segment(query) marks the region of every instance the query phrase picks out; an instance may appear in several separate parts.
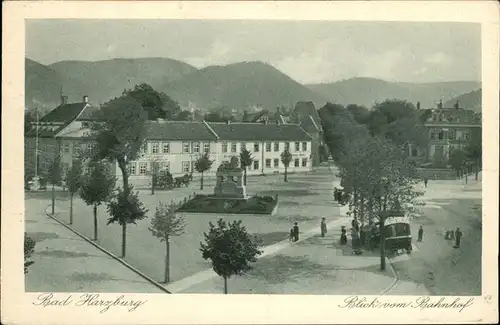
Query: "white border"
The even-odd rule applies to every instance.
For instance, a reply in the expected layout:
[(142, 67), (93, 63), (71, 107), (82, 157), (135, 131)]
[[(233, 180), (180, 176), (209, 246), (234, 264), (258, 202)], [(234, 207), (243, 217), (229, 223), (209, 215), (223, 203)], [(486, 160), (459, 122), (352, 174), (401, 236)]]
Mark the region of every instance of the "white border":
[[(79, 324), (137, 324), (250, 323), (254, 324), (289, 323), (459, 323), (469, 322), (485, 323), (497, 321), (498, 290), (497, 266), (498, 246), (498, 174), (499, 33), (499, 11), (495, 1), (481, 1), (339, 2), (134, 2), (47, 1), (37, 2), (3, 2), (2, 101), (2, 252), (1, 292), (2, 323), (11, 324)], [(483, 183), (483, 271), (482, 282), (483, 296), (490, 294), (492, 298), (489, 303), (481, 297), (476, 297), (474, 305), (462, 311), (439, 309), (420, 311), (416, 309), (337, 309), (346, 296), (266, 295), (145, 295), (126, 294), (128, 298), (148, 299), (148, 303), (133, 312), (115, 308), (102, 315), (96, 310), (68, 306), (64, 308), (37, 308), (31, 304), (36, 294), (24, 293), (24, 278), (22, 272), (22, 243), (24, 201), (23, 178), (23, 150), (24, 54), (24, 18), (77, 18), (208, 19), (276, 19), (301, 20), (437, 21), (482, 22), (483, 132), (484, 160)], [(400, 301), (411, 296), (383, 296), (384, 301)], [(117, 294), (106, 294), (110, 299)]]

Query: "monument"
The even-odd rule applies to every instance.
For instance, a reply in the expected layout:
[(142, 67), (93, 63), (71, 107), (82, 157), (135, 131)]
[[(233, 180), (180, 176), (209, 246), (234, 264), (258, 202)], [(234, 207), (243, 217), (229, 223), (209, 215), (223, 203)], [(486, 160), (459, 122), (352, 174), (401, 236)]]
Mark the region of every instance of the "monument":
[(243, 170), (238, 166), (238, 162), (236, 157), (232, 157), (230, 162), (221, 164), (218, 169), (216, 173), (216, 184), (214, 189), (214, 193), (215, 197), (226, 198), (236, 198), (245, 199), (247, 198), (245, 185), (242, 183), (243, 177)]

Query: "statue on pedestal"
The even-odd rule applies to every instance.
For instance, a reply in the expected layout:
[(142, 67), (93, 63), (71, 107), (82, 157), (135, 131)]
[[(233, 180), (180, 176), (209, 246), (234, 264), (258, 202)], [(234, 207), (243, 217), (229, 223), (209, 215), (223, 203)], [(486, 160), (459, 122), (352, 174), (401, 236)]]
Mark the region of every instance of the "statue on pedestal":
[(215, 196), (223, 197), (240, 198), (246, 198), (246, 189), (242, 182), (243, 176), (243, 171), (238, 165), (238, 157), (232, 157), (230, 163), (222, 163), (218, 168), (216, 174), (217, 179), (216, 184), (214, 191)]

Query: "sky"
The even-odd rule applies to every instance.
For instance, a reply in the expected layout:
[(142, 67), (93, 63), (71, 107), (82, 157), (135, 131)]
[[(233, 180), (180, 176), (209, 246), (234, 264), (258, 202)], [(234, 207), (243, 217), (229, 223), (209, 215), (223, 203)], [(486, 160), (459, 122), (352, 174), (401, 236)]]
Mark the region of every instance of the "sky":
[(331, 82), (354, 77), (370, 77), (403, 82), (430, 82), (466, 80), (481, 81), (481, 50), (480, 25), (471, 23), (452, 23), (313, 21), (207, 20), (53, 20), (26, 20), (26, 57), (44, 64), (67, 60), (95, 61), (116, 58), (163, 57), (179, 60), (200, 68), (211, 65), (222, 65), (244, 61), (262, 61), (272, 65), (301, 83), (314, 83)]

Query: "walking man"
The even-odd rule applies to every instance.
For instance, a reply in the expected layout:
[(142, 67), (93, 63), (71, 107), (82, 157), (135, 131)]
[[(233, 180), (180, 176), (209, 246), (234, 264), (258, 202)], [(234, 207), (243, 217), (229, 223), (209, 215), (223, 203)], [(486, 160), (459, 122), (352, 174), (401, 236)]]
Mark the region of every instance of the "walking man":
[(320, 229), (321, 227), (321, 237), (325, 237), (326, 232), (327, 234), (327, 230), (326, 221), (324, 217), (322, 219)]
[(418, 242), (422, 242), (423, 234), (423, 228), (421, 224), (418, 231)]
[(426, 189), (427, 187), (428, 181), (427, 177), (424, 177), (424, 183)]
[(299, 228), (297, 222), (295, 222), (294, 225), (293, 230), (294, 236), (294, 240), (296, 243), (299, 239)]
[(463, 234), (460, 229), (461, 228), (457, 227), (455, 233), (455, 244), (454, 248), (459, 248), (460, 246), (460, 244), (461, 238)]

